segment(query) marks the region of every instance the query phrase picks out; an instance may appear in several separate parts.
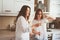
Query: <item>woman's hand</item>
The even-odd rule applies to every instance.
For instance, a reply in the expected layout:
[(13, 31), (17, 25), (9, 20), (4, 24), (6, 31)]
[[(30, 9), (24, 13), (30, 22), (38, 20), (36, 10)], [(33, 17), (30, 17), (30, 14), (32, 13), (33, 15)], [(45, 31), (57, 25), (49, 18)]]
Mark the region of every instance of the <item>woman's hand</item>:
[(40, 35), (40, 32), (38, 32), (33, 29), (32, 28), (32, 33), (35, 34)]
[(40, 35), (40, 32), (36, 32), (37, 35)]
[(32, 38), (34, 34), (32, 33), (30, 33), (30, 38)]

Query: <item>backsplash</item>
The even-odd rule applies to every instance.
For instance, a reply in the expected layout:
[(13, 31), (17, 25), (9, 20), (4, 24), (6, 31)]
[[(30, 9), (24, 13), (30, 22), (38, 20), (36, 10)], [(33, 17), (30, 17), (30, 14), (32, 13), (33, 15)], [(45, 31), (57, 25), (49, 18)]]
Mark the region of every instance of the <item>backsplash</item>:
[(0, 23), (0, 29), (7, 29), (8, 25), (13, 23), (16, 18), (16, 16), (0, 16), (0, 20), (1, 18)]

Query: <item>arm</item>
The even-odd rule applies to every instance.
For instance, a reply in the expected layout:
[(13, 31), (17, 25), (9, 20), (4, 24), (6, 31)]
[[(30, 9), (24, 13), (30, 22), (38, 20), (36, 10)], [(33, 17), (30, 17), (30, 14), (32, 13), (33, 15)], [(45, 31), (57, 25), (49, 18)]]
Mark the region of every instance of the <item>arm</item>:
[(35, 30), (36, 29), (34, 28), (39, 26), (38, 22), (37, 24), (34, 24), (31, 26), (30, 37), (33, 37), (35, 35), (40, 35), (40, 32), (38, 32)]
[(56, 20), (54, 18), (46, 16), (48, 17), (46, 18), (50, 21)]
[(48, 22), (51, 22), (57, 18), (50, 17), (52, 16), (50, 16), (44, 15), (44, 18), (47, 19)]
[(21, 17), (19, 17), (16, 23), (16, 28), (17, 32), (24, 32), (24, 30), (22, 29), (24, 29), (21, 24)]
[(32, 33), (39, 35), (40, 35), (40, 32), (37, 32), (34, 28), (33, 26), (32, 31)]
[(25, 19), (23, 19), (25, 18), (21, 16), (19, 19), (19, 23), (22, 30), (22, 32), (24, 32), (28, 31), (28, 26)]

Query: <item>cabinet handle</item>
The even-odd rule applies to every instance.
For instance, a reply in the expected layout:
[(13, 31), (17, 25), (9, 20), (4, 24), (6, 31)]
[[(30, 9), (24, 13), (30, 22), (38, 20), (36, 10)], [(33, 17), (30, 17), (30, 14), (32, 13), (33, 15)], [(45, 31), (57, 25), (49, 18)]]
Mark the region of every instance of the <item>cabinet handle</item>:
[(5, 10), (5, 12), (11, 12), (11, 10)]

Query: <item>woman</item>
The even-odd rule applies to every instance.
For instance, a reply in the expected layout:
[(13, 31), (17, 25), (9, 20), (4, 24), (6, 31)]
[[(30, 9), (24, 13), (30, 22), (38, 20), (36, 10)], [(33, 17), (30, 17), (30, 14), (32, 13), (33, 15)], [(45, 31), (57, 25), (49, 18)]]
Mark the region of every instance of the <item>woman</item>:
[(45, 15), (43, 15), (43, 13), (41, 9), (37, 9), (36, 14), (35, 12), (35, 17), (32, 23), (33, 24), (32, 28), (32, 32), (35, 36), (34, 40), (48, 40), (47, 35), (47, 30), (46, 23), (51, 22), (49, 21), (56, 20), (52, 18)]
[(30, 10), (31, 10), (29, 6), (25, 5), (21, 8), (21, 9), (16, 19), (17, 19), (16, 22), (16, 40), (29, 40), (29, 25), (28, 21), (30, 14)]

